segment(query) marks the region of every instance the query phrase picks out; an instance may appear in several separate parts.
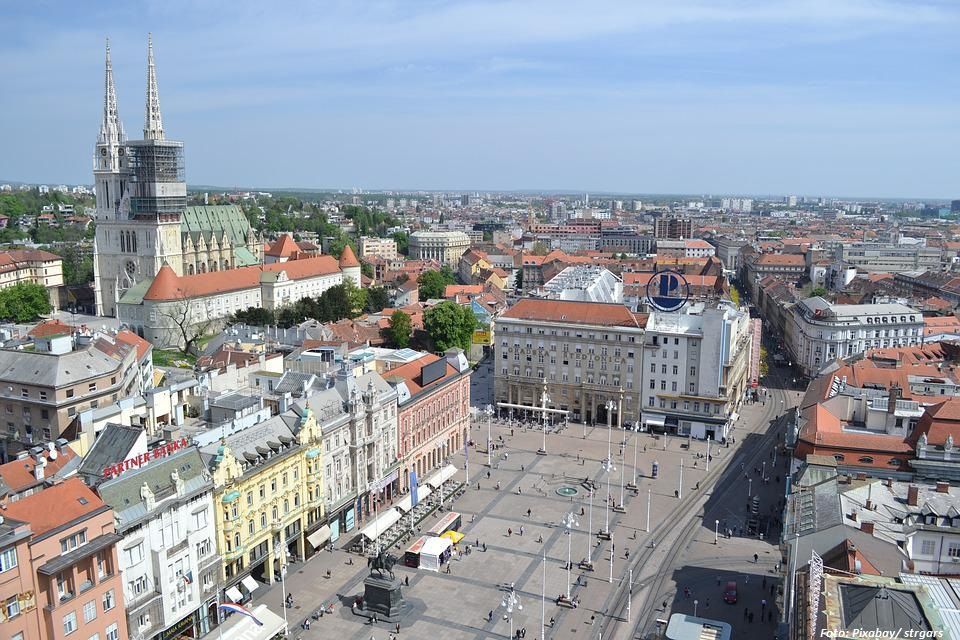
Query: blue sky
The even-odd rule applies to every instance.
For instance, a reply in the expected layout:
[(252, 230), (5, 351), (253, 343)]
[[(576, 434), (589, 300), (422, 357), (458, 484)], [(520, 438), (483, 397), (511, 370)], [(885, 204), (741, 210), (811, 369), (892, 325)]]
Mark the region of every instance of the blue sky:
[(120, 112), (129, 138), (139, 137), (143, 122), (147, 31), (153, 31), (162, 111), (168, 137), (185, 141), (188, 181), (226, 186), (394, 189), (559, 189), (645, 193), (752, 193), (897, 197), (959, 197), (960, 131), (960, 3), (950, 0), (801, 0), (521, 1), (367, 0), (360, 2), (135, 1), (86, 3), (38, 0), (7, 4), (0, 27), (0, 180), (91, 183), (92, 151), (102, 111), (104, 37), (111, 38)]

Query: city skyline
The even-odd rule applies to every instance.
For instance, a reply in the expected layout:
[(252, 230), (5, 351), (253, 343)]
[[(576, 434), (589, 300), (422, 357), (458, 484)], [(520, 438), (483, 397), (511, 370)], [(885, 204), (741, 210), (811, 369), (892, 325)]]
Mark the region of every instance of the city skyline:
[[(1, 28), (0, 63), (8, 82), (0, 104), (7, 117), (0, 127), (8, 151), (0, 162), (0, 178), (27, 182), (89, 183), (90, 158), (102, 106), (104, 38), (111, 37), (120, 117), (131, 138), (143, 125), (147, 31), (153, 31), (160, 99), (169, 137), (186, 141), (186, 172), (192, 183), (311, 189), (537, 191), (588, 191), (602, 193), (829, 194), (884, 198), (950, 198), (953, 194), (950, 151), (960, 139), (949, 78), (957, 47), (949, 38), (960, 12), (944, 3), (848, 2), (670, 4), (669, 8), (606, 3), (547, 12), (545, 4), (438, 3), (416, 13), (392, 3), (360, 8), (348, 3), (303, 8), (295, 16), (261, 11), (256, 4), (221, 6), (175, 3), (77, 9), (66, 3), (14, 8)], [(55, 10), (64, 19), (49, 25), (48, 11)]]

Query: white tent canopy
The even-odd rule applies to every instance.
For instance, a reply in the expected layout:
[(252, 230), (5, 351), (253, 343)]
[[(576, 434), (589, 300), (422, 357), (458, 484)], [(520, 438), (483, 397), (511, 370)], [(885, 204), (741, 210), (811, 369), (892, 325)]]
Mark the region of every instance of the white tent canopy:
[(225, 640), (269, 640), (285, 632), (285, 624), (283, 618), (270, 610), (264, 603), (252, 609), (253, 616), (263, 624), (258, 626), (248, 615), (234, 614), (223, 624), (222, 631), (219, 637)]
[(454, 476), (456, 472), (456, 468), (452, 465), (446, 465), (437, 471), (434, 475), (427, 479), (426, 484), (435, 489), (439, 488), (442, 484)]
[(420, 551), (420, 563), (419, 568), (434, 571), (439, 571), (441, 564), (440, 557), (452, 546), (452, 542), (449, 538), (443, 537), (427, 537)]
[[(407, 495), (398, 503), (394, 507), (405, 513), (410, 511), (412, 507), (412, 499), (411, 495)], [(432, 493), (432, 490), (426, 486), (418, 486), (417, 491), (418, 503), (422, 501)]]
[(401, 513), (396, 510), (391, 508), (384, 511), (377, 518), (362, 529), (360, 535), (370, 541), (374, 541), (390, 527), (401, 519)]

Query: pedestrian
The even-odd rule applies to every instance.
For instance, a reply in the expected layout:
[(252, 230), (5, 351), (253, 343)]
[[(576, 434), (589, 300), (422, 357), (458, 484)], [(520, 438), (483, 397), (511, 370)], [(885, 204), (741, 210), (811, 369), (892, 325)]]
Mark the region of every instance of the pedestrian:
[(523, 536), (524, 532), (524, 527), (522, 524), (519, 529), (519, 535), (522, 536)]
[(758, 561), (759, 557), (757, 553), (754, 553), (754, 562), (757, 563), (758, 563)]
[(508, 537), (512, 536), (512, 528), (509, 528), (509, 526), (507, 530), (508, 536)]
[(762, 599), (761, 602), (761, 612), (762, 614), (765, 610), (766, 606), (766, 599)]
[(485, 552), (487, 551), (487, 547), (485, 543), (483, 543), (483, 551)]
[(766, 577), (764, 575), (762, 582), (762, 587), (765, 589), (767, 585)]
[(396, 623), (396, 634), (399, 635), (400, 633), (400, 622)]
[(532, 511), (529, 507), (527, 510), (527, 517), (530, 518), (531, 516)]
[(409, 587), (409, 576), (405, 576), (405, 586)]
[(752, 611), (749, 615), (748, 620), (748, 622), (752, 624), (753, 622), (754, 615)]
[(491, 477), (491, 472), (488, 470), (486, 473), (487, 479), (490, 479)]
[(490, 610), (487, 617), (488, 622), (492, 621), (493, 616), (493, 612), (494, 611)]

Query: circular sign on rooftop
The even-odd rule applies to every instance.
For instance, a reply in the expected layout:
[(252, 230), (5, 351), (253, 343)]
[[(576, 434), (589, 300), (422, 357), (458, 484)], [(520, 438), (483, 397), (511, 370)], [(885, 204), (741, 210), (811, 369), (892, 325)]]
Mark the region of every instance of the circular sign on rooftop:
[(677, 311), (685, 305), (690, 296), (689, 284), (681, 273), (671, 270), (663, 270), (657, 272), (651, 277), (646, 286), (646, 298), (649, 305), (655, 309), (664, 312)]

